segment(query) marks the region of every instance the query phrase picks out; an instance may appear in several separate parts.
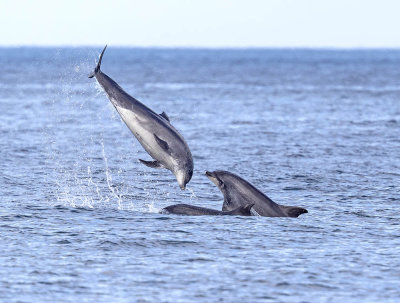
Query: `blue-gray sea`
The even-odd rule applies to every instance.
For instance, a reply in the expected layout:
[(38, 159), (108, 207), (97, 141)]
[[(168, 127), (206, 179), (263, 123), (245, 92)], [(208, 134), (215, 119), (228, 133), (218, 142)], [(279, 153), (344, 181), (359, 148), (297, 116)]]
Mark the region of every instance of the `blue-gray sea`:
[[(0, 302), (400, 302), (400, 50), (228, 49), (178, 49), (118, 48), (111, 45), (104, 55), (102, 69), (129, 93), (157, 112), (165, 111), (189, 144), (194, 158), (194, 175), (186, 191), (181, 191), (171, 171), (147, 168), (137, 158), (151, 160), (118, 115), (96, 81), (87, 77), (94, 67), (101, 48), (0, 48)], [(161, 208), (179, 202), (221, 210), (223, 196), (203, 173), (218, 169), (234, 172), (249, 181), (279, 204), (305, 207), (310, 212), (297, 218), (186, 216), (159, 214)]]

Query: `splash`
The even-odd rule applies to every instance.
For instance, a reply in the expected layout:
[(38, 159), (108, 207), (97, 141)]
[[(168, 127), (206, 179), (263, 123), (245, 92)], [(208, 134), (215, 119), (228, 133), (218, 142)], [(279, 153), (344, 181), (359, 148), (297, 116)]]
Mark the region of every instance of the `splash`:
[(193, 189), (188, 186), (186, 186), (186, 188), (190, 193), (190, 199), (194, 199), (194, 198), (198, 199), (198, 198)]
[(155, 206), (153, 201), (152, 203), (151, 201), (151, 203), (146, 204), (146, 208), (147, 206), (146, 212), (153, 213), (159, 213), (161, 209), (161, 208)]
[[(120, 130), (112, 128), (120, 121), (119, 116), (110, 102), (103, 98), (106, 94), (98, 82), (88, 80), (87, 75), (93, 69), (93, 65), (89, 59), (80, 59), (70, 63), (56, 75), (57, 84), (47, 87), (49, 96), (53, 96), (45, 102), (49, 113), (46, 118), (43, 132), (46, 150), (46, 164), (50, 169), (50, 173), (45, 176), (48, 192), (46, 196), (47, 203), (51, 205), (61, 205), (69, 207), (108, 208), (123, 210), (156, 213), (164, 203), (168, 205), (177, 201), (171, 201), (170, 193), (164, 181), (160, 182), (154, 179), (154, 172), (148, 172), (141, 169), (137, 170), (135, 165), (124, 165), (131, 160), (132, 152), (138, 152), (136, 147), (129, 147), (125, 145), (118, 146), (110, 160), (107, 156), (108, 146), (120, 141), (112, 133)], [(127, 169), (135, 169), (134, 174), (127, 174)], [(191, 193), (190, 199), (197, 198), (193, 191), (189, 189)], [(115, 120), (106, 127), (104, 121)], [(116, 170), (113, 162), (119, 164)], [(60, 53), (56, 56), (62, 57), (64, 53)], [(95, 99), (99, 99), (99, 103), (94, 103)], [(186, 192), (187, 198), (190, 192)]]
[(112, 185), (112, 176), (110, 172), (108, 164), (108, 160), (105, 153), (104, 143), (102, 139), (101, 141), (102, 151), (103, 161), (104, 159), (105, 169), (106, 179), (107, 185), (110, 191), (115, 198), (117, 198), (118, 205), (118, 209), (122, 209), (122, 199), (120, 194), (118, 188)]

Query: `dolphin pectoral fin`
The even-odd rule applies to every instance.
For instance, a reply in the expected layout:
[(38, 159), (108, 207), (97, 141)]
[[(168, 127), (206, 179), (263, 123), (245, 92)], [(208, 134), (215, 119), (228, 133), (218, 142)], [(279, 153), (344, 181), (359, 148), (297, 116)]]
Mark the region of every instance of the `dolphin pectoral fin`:
[(140, 159), (139, 160), (140, 162), (149, 167), (154, 168), (164, 168), (164, 167), (160, 162), (156, 161), (147, 161)]
[(169, 122), (170, 122), (170, 120), (168, 116), (165, 112), (163, 112), (159, 115), (162, 117)]
[(165, 151), (169, 153), (170, 153), (169, 150), (169, 146), (167, 142), (161, 139), (155, 134), (153, 134), (155, 139), (155, 140), (160, 147)]

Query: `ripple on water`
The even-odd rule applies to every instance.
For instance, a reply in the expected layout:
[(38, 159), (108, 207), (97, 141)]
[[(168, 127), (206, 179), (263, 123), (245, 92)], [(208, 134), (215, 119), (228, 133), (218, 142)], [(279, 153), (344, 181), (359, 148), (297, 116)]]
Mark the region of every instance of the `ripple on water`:
[[(400, 52), (396, 50), (325, 51), (321, 50), (211, 50), (123, 49), (114, 47), (107, 51), (103, 67), (123, 87), (157, 112), (167, 111), (173, 124), (187, 140), (194, 157), (195, 169), (188, 191), (180, 191), (173, 176), (168, 170), (153, 170), (140, 164), (137, 159), (148, 156), (123, 123), (97, 84), (87, 79), (99, 50), (78, 48), (0, 48), (0, 66), (5, 67), (0, 76), (0, 131), (1, 169), (0, 250), (0, 298), (6, 302), (69, 302), (84, 301), (109, 302), (207, 302), (224, 301), (233, 302), (395, 302), (400, 296), (399, 281), (400, 214), (397, 210), (399, 200), (400, 105), (396, 88), (400, 77)], [(310, 212), (297, 218), (231, 217), (189, 217), (158, 214), (159, 210), (168, 205), (187, 203), (221, 210), (223, 199), (221, 192), (203, 175), (205, 170), (223, 169), (242, 175), (280, 204), (304, 206)]]

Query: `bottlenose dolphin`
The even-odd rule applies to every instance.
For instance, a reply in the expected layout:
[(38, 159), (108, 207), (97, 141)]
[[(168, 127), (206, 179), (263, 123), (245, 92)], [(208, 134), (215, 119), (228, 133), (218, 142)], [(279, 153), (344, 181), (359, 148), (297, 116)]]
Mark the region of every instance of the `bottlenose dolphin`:
[(128, 94), (114, 81), (100, 70), (102, 58), (106, 49), (106, 45), (101, 54), (97, 65), (93, 72), (89, 75), (89, 78), (95, 78), (105, 91), (111, 102), (125, 123), (146, 151), (156, 161), (147, 161), (140, 159), (138, 160), (147, 166), (154, 168), (165, 168), (171, 171), (175, 175), (181, 189), (184, 190), (187, 184), (191, 179), (193, 172), (193, 159), (189, 147), (182, 136), (171, 124), (168, 117), (165, 113), (159, 114), (156, 113)]
[(190, 205), (186, 204), (180, 204), (172, 205), (162, 209), (160, 213), (176, 214), (183, 215), (199, 216), (202, 215), (221, 215), (244, 216), (251, 216), (251, 209), (254, 204), (252, 203), (244, 206), (240, 206), (230, 211), (222, 211), (195, 206)]
[(206, 176), (220, 189), (224, 196), (224, 201), (222, 209), (224, 211), (230, 211), (239, 207), (250, 203), (254, 203), (253, 210), (261, 216), (272, 217), (297, 217), (304, 213), (309, 213), (306, 209), (300, 207), (286, 206), (280, 205), (274, 202), (268, 197), (248, 182), (235, 174), (225, 171), (217, 170), (219, 171), (210, 172), (206, 171)]

